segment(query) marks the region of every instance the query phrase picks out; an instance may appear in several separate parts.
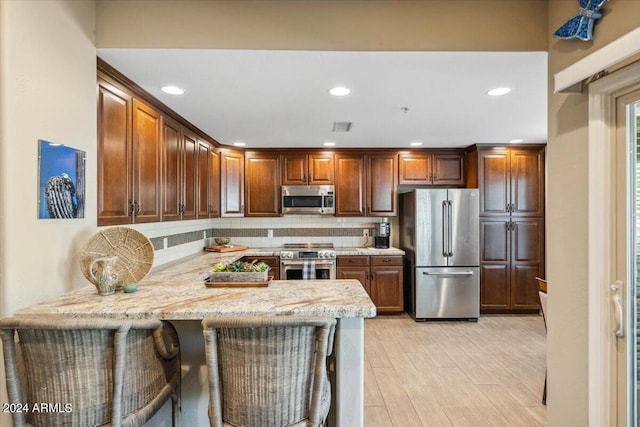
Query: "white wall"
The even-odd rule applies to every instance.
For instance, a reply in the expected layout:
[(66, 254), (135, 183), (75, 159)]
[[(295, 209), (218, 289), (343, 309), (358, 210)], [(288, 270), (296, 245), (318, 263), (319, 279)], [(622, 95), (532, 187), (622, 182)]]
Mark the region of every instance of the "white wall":
[[(11, 315), (16, 309), (60, 294), (85, 282), (78, 268), (77, 253), (84, 240), (96, 230), (96, 50), (94, 46), (95, 18), (95, 5), (93, 1), (56, 1), (0, 1), (0, 179), (2, 190), (0, 197), (0, 249), (0, 287), (0, 316)], [(52, 140), (87, 152), (86, 218), (81, 220), (37, 220), (38, 139)], [(4, 373), (0, 371), (0, 402), (7, 402)], [(10, 425), (8, 414), (0, 413), (0, 425)]]
[[(2, 233), (0, 237), (5, 249), (0, 268), (4, 288), (2, 304), (2, 314), (11, 314), (18, 308), (62, 293), (82, 283), (83, 278), (77, 265), (77, 253), (86, 237), (96, 230), (96, 50), (93, 43), (94, 33), (94, 3), (90, 1), (34, 1), (24, 2), (4, 1), (0, 3), (2, 18), (2, 49), (0, 55), (2, 64), (0, 114), (3, 125), (1, 131), (2, 154), (0, 176), (3, 186), (3, 202), (1, 207)], [(86, 151), (86, 203), (85, 219), (67, 220), (37, 220), (38, 170), (38, 139), (55, 142)]]

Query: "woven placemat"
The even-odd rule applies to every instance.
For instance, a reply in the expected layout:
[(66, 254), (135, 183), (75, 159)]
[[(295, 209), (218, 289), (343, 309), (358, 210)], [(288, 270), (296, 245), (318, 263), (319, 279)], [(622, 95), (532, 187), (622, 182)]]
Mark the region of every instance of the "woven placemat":
[(137, 283), (147, 275), (153, 265), (154, 255), (154, 249), (150, 240), (143, 233), (128, 227), (111, 227), (100, 231), (91, 237), (84, 246), (80, 259), (80, 267), (85, 277), (90, 281), (89, 267), (95, 258), (117, 256), (116, 269), (118, 273), (118, 288), (129, 283)]

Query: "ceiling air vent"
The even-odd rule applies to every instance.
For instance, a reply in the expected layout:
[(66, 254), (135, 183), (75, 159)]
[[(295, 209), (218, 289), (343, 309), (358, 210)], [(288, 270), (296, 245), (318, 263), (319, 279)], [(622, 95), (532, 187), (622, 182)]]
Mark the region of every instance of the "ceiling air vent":
[(351, 122), (334, 122), (333, 125), (333, 132), (349, 132), (351, 128), (353, 123)]

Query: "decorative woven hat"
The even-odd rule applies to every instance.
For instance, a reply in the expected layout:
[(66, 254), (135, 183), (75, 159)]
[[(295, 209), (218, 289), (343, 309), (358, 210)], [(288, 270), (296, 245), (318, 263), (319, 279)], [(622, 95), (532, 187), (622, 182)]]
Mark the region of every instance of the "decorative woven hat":
[(101, 230), (91, 237), (84, 246), (80, 259), (80, 267), (85, 277), (90, 280), (89, 267), (96, 258), (117, 256), (116, 268), (118, 275), (118, 288), (121, 288), (124, 284), (135, 283), (143, 279), (152, 268), (154, 257), (154, 249), (152, 243), (145, 235), (134, 229), (127, 227), (112, 227)]

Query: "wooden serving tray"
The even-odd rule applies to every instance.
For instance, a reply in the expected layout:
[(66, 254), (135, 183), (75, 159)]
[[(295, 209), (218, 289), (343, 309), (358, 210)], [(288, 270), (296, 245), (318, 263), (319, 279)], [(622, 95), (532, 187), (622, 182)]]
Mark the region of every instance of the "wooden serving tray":
[(234, 245), (230, 246), (210, 246), (204, 247), (205, 252), (206, 251), (217, 252), (227, 252), (240, 251), (249, 249), (249, 247), (244, 245)]
[(212, 282), (206, 281), (204, 282), (206, 287), (214, 288), (243, 287), (267, 287), (274, 276), (270, 276), (268, 281), (264, 282)]

